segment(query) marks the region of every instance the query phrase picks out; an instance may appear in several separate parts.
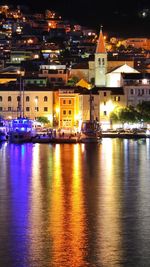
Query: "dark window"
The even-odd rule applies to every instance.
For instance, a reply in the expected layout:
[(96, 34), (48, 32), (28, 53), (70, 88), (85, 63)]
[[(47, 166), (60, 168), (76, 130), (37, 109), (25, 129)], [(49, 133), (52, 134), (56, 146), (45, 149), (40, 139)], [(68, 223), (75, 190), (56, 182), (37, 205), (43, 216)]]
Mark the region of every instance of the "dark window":
[(29, 96), (26, 96), (26, 102), (29, 102), (30, 100)]
[(4, 108), (0, 107), (0, 111), (4, 110), (2, 109)]
[(51, 78), (52, 83), (53, 82), (56, 81), (56, 78)]
[(120, 96), (118, 96), (118, 101), (120, 101)]
[(130, 91), (131, 96), (132, 94), (133, 96), (133, 92), (134, 92), (132, 88)]
[(72, 113), (71, 110), (68, 111), (69, 115), (73, 114)]
[(48, 107), (44, 107), (44, 111), (47, 112), (48, 111)]
[(102, 65), (105, 65), (105, 61), (103, 57), (102, 60)]
[(106, 102), (104, 100), (104, 105), (106, 105)]
[(104, 115), (106, 116), (107, 115), (107, 111), (104, 111)]
[(1, 95), (0, 97), (0, 101), (1, 103), (3, 99)]
[(142, 89), (142, 94), (144, 94), (144, 89)]
[(39, 111), (39, 107), (35, 107), (35, 111)]
[(17, 101), (20, 102), (20, 96), (17, 96)]
[(58, 78), (58, 82), (62, 82), (62, 78)]
[(11, 107), (8, 107), (8, 111), (11, 111)]
[(48, 97), (46, 96), (44, 96), (44, 102), (47, 102), (48, 101)]
[(69, 104), (73, 104), (71, 102), (73, 101), (69, 100)]
[(63, 110), (63, 115), (66, 115), (66, 110)]
[(8, 96), (8, 100), (10, 103), (12, 99), (11, 96)]
[(30, 111), (30, 107), (26, 107), (26, 111), (29, 112)]
[(104, 96), (107, 96), (107, 94), (108, 93), (104, 92)]
[(63, 104), (66, 104), (66, 100), (63, 100)]

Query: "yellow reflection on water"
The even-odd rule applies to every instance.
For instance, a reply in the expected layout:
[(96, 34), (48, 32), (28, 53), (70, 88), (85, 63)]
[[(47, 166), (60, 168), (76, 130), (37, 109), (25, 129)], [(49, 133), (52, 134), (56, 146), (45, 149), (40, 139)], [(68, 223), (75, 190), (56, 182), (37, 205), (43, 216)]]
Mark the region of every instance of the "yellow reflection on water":
[(52, 237), (52, 258), (53, 266), (84, 266), (84, 256), (83, 252), (85, 247), (85, 227), (86, 221), (84, 209), (83, 190), (83, 186), (81, 180), (81, 156), (80, 145), (76, 145), (69, 148), (69, 155), (68, 152), (67, 147), (59, 146), (60, 149), (55, 149), (54, 154), (54, 166), (53, 181), (51, 198), (50, 217), (50, 225), (49, 230)]
[(99, 253), (100, 251), (99, 257), (99, 261), (103, 263), (103, 267), (104, 266), (108, 267), (111, 261), (111, 266), (117, 266), (117, 263), (121, 261), (122, 255), (121, 253), (122, 249), (122, 239), (121, 237), (122, 227), (120, 219), (121, 204), (120, 193), (120, 182), (117, 175), (117, 167), (120, 161), (116, 154), (118, 149), (116, 141), (112, 142), (112, 140), (105, 139), (103, 143), (101, 154), (103, 158), (102, 162), (104, 175), (105, 179), (102, 180), (102, 186), (100, 199), (99, 204), (99, 228), (100, 232)]
[(29, 224), (29, 228), (30, 232), (28, 233), (30, 238), (30, 240), (29, 247), (30, 245), (29, 252), (31, 261), (38, 260), (36, 261), (40, 260), (42, 254), (43, 246), (42, 242), (41, 242), (43, 219), (42, 193), (41, 179), (41, 175), (40, 170), (41, 170), (40, 163), (40, 145), (36, 144), (33, 149), (32, 152), (32, 177), (30, 193), (30, 205)]
[(73, 176), (71, 192), (71, 215), (70, 219), (71, 237), (70, 244), (72, 255), (71, 266), (85, 266), (85, 257), (86, 239), (85, 234), (86, 236), (86, 230), (87, 224), (86, 226), (87, 221), (86, 220), (84, 196), (83, 190), (83, 186), (84, 186), (81, 174), (82, 170), (82, 160), (81, 155), (82, 157), (81, 149), (82, 149), (80, 145), (79, 144), (75, 146), (74, 147), (73, 168)]

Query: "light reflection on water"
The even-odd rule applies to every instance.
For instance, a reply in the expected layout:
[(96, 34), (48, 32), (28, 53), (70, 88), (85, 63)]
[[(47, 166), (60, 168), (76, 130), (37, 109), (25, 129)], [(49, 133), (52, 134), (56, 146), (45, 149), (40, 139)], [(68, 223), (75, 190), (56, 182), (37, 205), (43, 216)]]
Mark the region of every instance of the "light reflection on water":
[(2, 144), (0, 151), (0, 267), (87, 267), (101, 267), (133, 266), (146, 267), (150, 266), (149, 248), (150, 244), (150, 180), (149, 176), (150, 170), (150, 146), (149, 139), (136, 141), (132, 140), (103, 139), (101, 144), (50, 145), (38, 144), (26, 144), (22, 145)]

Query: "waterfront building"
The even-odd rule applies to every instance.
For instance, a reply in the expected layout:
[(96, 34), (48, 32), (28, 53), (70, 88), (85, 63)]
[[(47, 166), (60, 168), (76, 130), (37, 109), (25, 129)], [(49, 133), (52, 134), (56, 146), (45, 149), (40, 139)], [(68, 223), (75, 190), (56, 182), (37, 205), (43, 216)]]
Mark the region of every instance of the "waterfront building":
[(126, 97), (126, 105), (128, 106), (133, 105), (131, 106), (135, 106), (138, 104), (143, 102), (144, 101), (150, 101), (150, 73), (124, 73), (122, 74), (123, 80), (123, 86)]
[(44, 87), (42, 88), (37, 86), (33, 87), (26, 87), (22, 90), (20, 90), (19, 86), (18, 86), (1, 85), (0, 90), (0, 114), (6, 119), (16, 118), (21, 115), (21, 116), (31, 118), (29, 119), (34, 119), (38, 117), (47, 117), (50, 121), (52, 124), (53, 118), (53, 91), (49, 88)]

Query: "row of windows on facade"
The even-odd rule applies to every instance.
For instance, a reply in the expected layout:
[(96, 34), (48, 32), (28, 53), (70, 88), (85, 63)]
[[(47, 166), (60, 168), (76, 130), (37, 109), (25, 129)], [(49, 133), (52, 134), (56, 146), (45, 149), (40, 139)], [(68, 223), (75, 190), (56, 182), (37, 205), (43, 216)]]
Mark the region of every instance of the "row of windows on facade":
[[(28, 96), (27, 95), (25, 99), (27, 103), (28, 102), (30, 101), (30, 97)], [(46, 102), (48, 101), (48, 97), (46, 96), (45, 95), (43, 99), (45, 103)], [(12, 97), (10, 96), (8, 96), (8, 102), (11, 102), (12, 101)], [(0, 102), (4, 101), (3, 100), (3, 98), (1, 95), (0, 97)], [(20, 96), (17, 96), (17, 100), (19, 103), (20, 99)], [(36, 96), (35, 99), (38, 100), (38, 96)]]
[[(41, 85), (45, 84), (45, 81), (39, 80), (41, 81), (34, 80), (32, 81), (26, 81), (26, 84), (38, 84), (36, 85), (41, 84)], [(48, 79), (52, 82), (58, 81), (56, 82), (61, 82), (64, 80), (60, 77), (58, 78), (52, 77)]]
[(72, 111), (70, 110), (63, 110), (63, 115), (68, 115), (66, 114), (71, 115), (72, 113)]
[(63, 100), (63, 104), (65, 105), (68, 104), (72, 104), (72, 101), (70, 100)]
[(149, 94), (150, 96), (150, 89), (130, 89), (130, 94), (133, 95), (144, 95), (145, 93), (145, 95)]
[[(120, 96), (115, 96), (113, 100), (116, 102), (120, 102), (121, 99)], [(106, 101), (104, 101), (104, 105), (106, 105)]]
[[(5, 108), (1, 107), (0, 106), (0, 111), (11, 111), (15, 111), (14, 108), (10, 107), (9, 106), (7, 110)], [(25, 109), (28, 113), (29, 112), (31, 111), (30, 107), (26, 107)], [(44, 107), (43, 110), (44, 112), (48, 112), (48, 107)], [(39, 112), (37, 111), (39, 111), (39, 107), (35, 107), (35, 111)], [(20, 109), (18, 106), (17, 108), (18, 112)]]
[(124, 85), (131, 85), (132, 84), (137, 85), (146, 84), (150, 84), (150, 80), (135, 80), (137, 81), (133, 80), (125, 80), (124, 83)]

